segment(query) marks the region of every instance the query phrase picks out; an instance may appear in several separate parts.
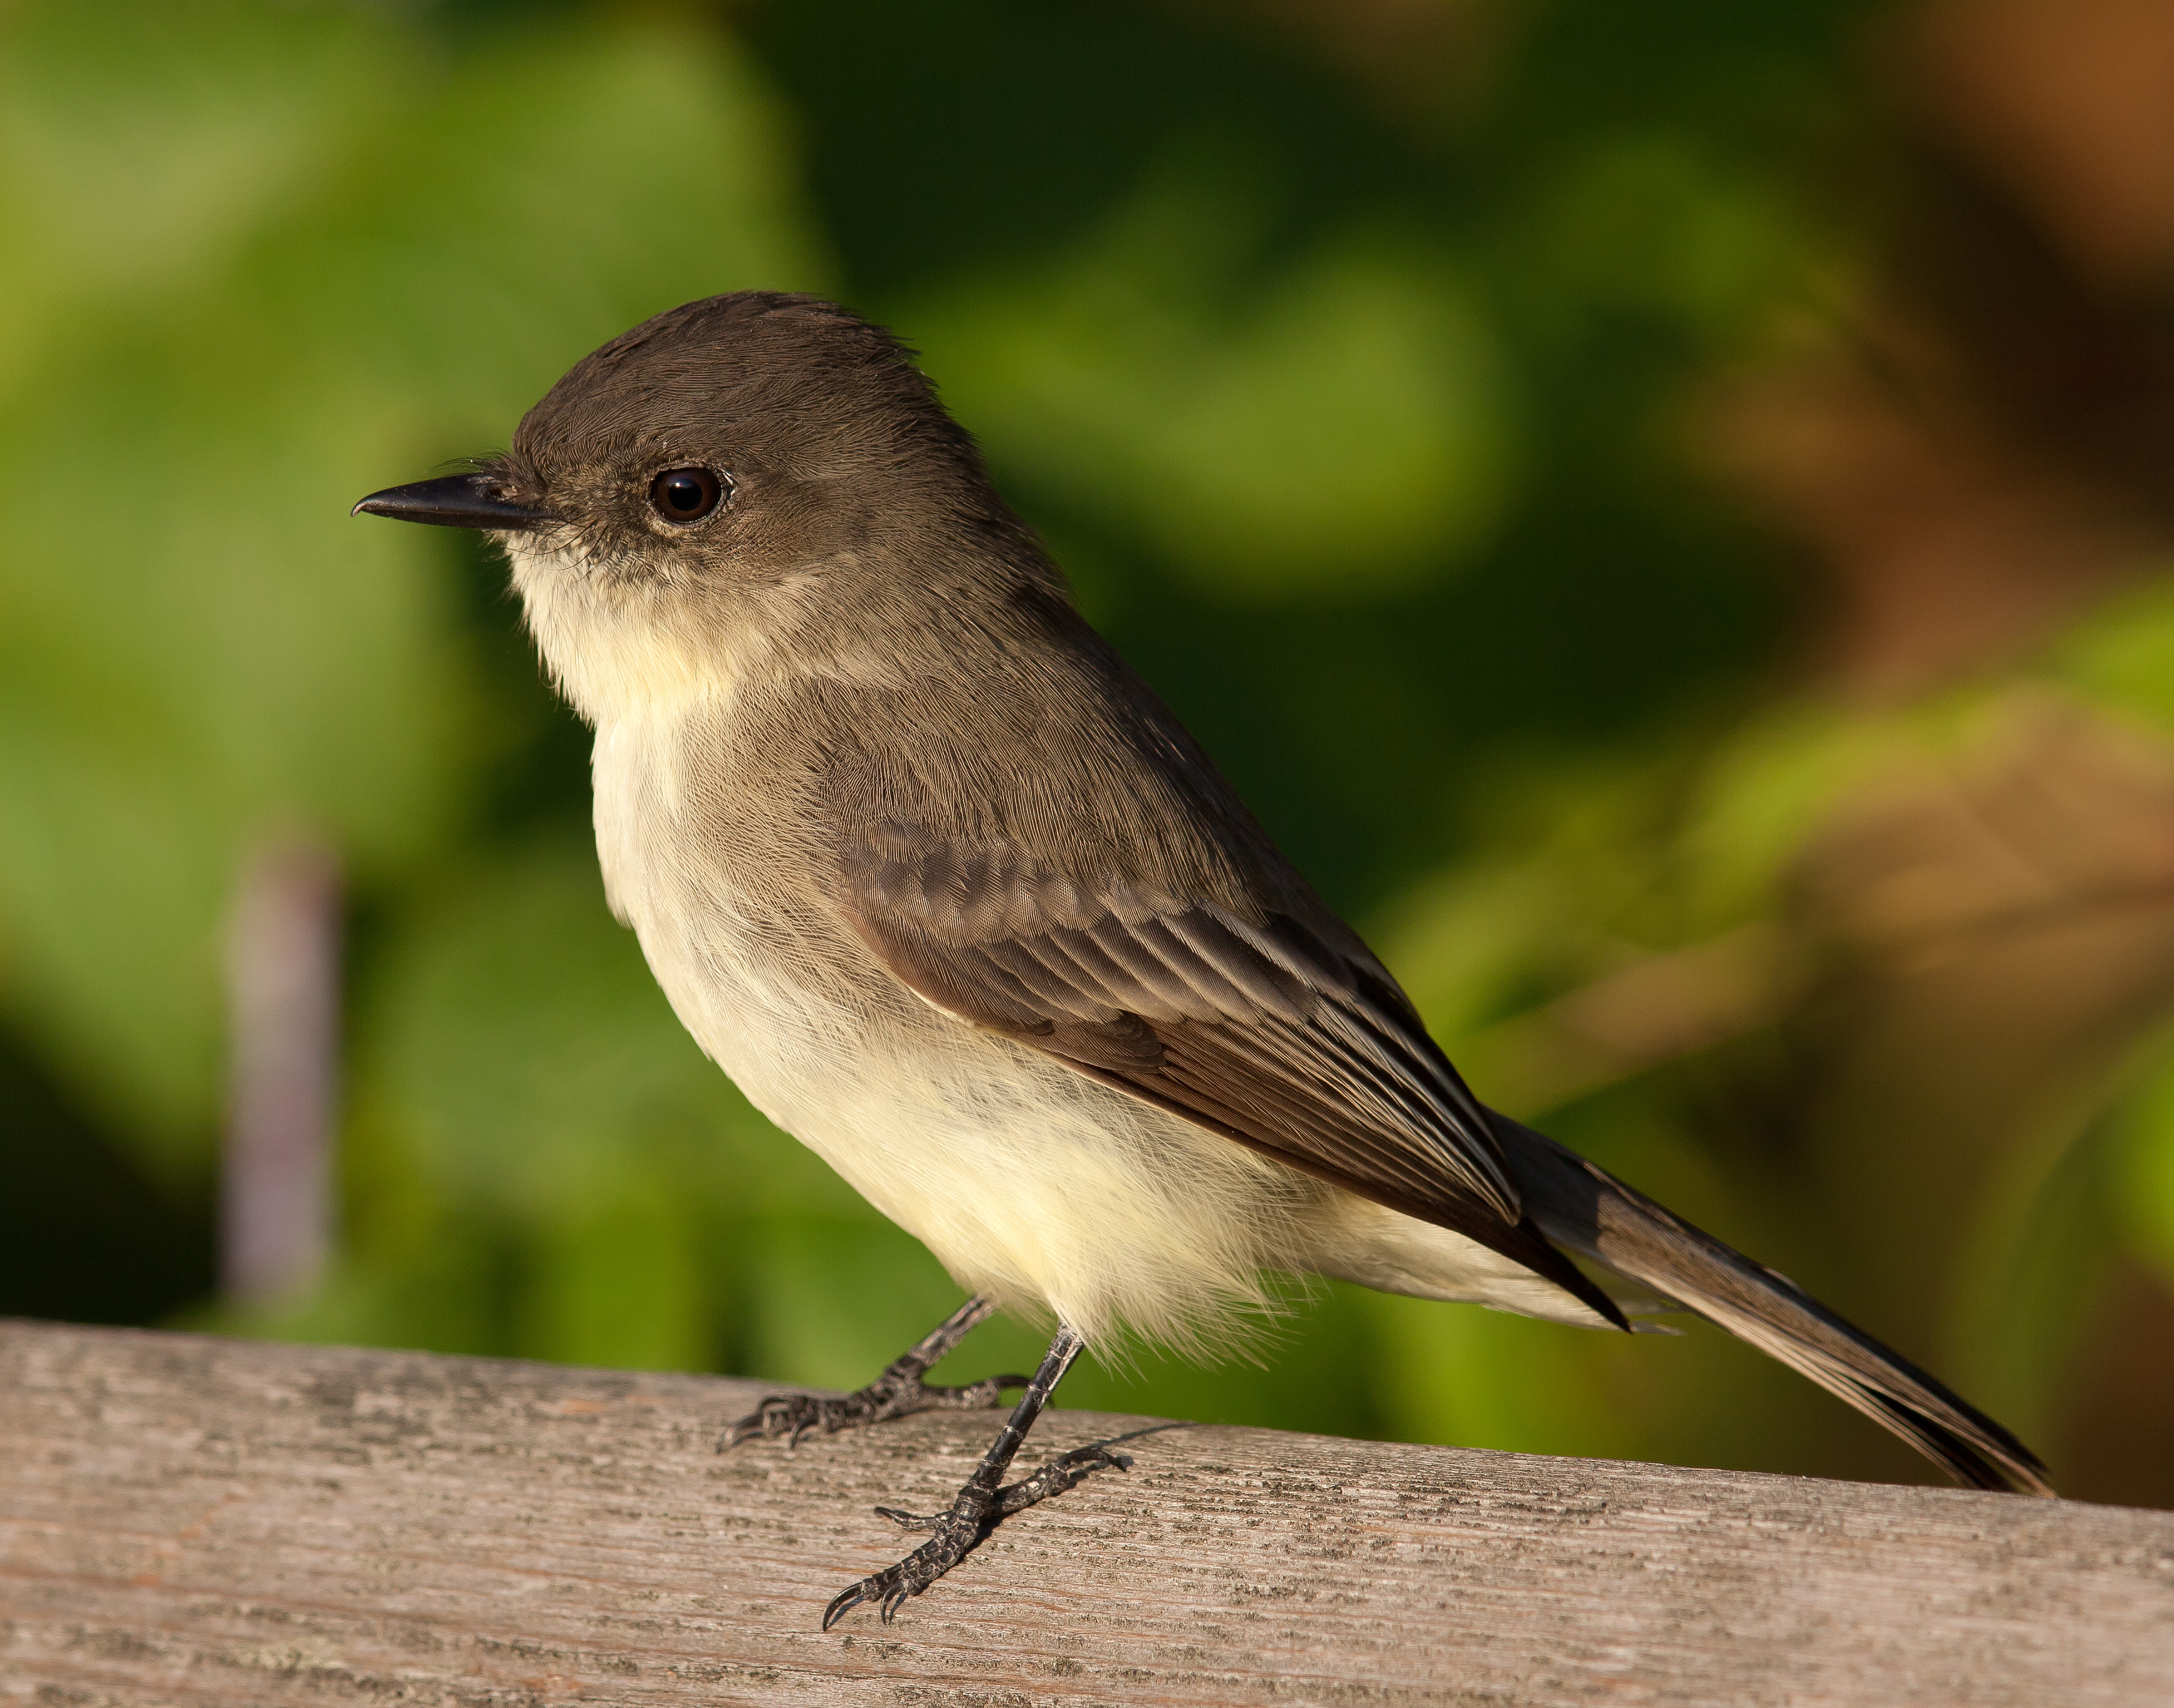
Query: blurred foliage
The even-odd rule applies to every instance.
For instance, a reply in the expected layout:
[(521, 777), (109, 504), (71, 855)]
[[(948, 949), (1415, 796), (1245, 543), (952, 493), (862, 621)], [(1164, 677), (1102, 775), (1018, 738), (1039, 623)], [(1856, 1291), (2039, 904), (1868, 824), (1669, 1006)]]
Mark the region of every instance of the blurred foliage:
[[(584, 733), (538, 683), (497, 569), (462, 535), (349, 521), (354, 497), (494, 445), (571, 360), (647, 313), (749, 285), (831, 293), (906, 334), (1103, 625), (1194, 727), (1303, 868), (1370, 932), (1479, 1087), (1793, 1275), (2079, 1465), (2093, 1448), (2063, 1417), (2114, 1264), (2174, 1284), (2174, 1065), (2156, 985), (2012, 1089), (1997, 1132), (1969, 1112), (2020, 1055), (1963, 1000), (1883, 1008), (1940, 956), (1896, 950), (1879, 899), (1919, 869), (1849, 840), (1905, 793), (1991, 788), (2052, 743), (2060, 777), (2152, 772), (2174, 749), (2174, 603), (2146, 587), (2004, 662), (1902, 697), (1852, 699), (1800, 670), (1799, 554), (1728, 499), (1693, 455), (1703, 387), (1793, 316), (1833, 317), (1873, 265), (1882, 132), (1858, 50), (1870, 9), (1847, 0), (1412, 7), (1490, 20), (1379, 75), (1340, 49), (1335, 8), (820, 3), (704, 7), (197, 3), (78, 8), (24, 0), (0, 17), (0, 1103), (19, 1224), (0, 1307), (856, 1385), (943, 1315), (957, 1294), (931, 1258), (749, 1109), (683, 1034), (603, 900), (587, 842)], [(1715, 1334), (1630, 1341), (1328, 1286), (1295, 1305), (1257, 1361), (1202, 1372), (1142, 1353), (1083, 1367), (1068, 1403), (1478, 1445), (1904, 1478), (1924, 1467), (1778, 1368)], [(251, 840), (298, 823), (338, 841), (354, 886), (341, 1257), (317, 1296), (250, 1317), (207, 1297), (219, 1101), (219, 923)], [(958, 1357), (976, 1372), (1031, 1360), (1035, 1327), (996, 1325)], [(1923, 1053), (1889, 1073), (1850, 1028)]]

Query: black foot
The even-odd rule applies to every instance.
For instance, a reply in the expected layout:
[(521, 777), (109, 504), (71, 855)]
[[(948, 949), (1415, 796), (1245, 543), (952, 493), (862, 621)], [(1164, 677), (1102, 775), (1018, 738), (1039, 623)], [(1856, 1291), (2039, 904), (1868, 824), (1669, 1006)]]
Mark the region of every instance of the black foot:
[(1068, 1452), (1022, 1481), (991, 1492), (971, 1480), (948, 1512), (921, 1516), (880, 1505), (875, 1511), (908, 1531), (933, 1531), (932, 1538), (895, 1565), (848, 1586), (828, 1604), (821, 1627), (826, 1631), (849, 1611), (864, 1603), (877, 1603), (883, 1623), (889, 1624), (906, 1602), (937, 1581), (984, 1539), (1002, 1519), (1076, 1486), (1095, 1471), (1106, 1468), (1130, 1469), (1131, 1459), (1096, 1446)]
[(822, 1398), (802, 1393), (766, 1397), (757, 1409), (727, 1430), (717, 1444), (720, 1452), (747, 1439), (786, 1437), (790, 1447), (811, 1430), (827, 1434), (933, 1409), (978, 1410), (998, 1408), (1003, 1390), (1024, 1387), (1030, 1378), (1018, 1375), (994, 1376), (961, 1387), (931, 1386), (922, 1380), (926, 1365), (911, 1354), (896, 1361), (868, 1386), (841, 1398)]

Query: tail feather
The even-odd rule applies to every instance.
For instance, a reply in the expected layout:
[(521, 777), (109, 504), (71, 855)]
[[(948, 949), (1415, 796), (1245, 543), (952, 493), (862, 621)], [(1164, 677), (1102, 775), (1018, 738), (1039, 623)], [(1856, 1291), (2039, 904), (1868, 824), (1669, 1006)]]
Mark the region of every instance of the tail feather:
[(1544, 1135), (1497, 1114), (1492, 1117), (1528, 1214), (1549, 1238), (1670, 1298), (1778, 1359), (1902, 1436), (1967, 1486), (2052, 1494), (2040, 1461), (2017, 1438), (1932, 1378), (1835, 1314), (1785, 1278), (1733, 1251)]

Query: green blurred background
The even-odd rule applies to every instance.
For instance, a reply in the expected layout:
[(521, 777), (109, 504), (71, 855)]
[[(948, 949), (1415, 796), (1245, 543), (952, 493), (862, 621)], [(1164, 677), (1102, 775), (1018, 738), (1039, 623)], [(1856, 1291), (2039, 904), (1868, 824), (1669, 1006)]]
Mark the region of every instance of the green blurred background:
[[(2013, 1424), (2078, 1495), (2174, 1506), (2174, 14), (2156, 0), (1197, 0), (1118, 3), (376, 4), (14, 3), (0, 28), (0, 1311), (857, 1385), (956, 1302), (935, 1262), (747, 1107), (681, 1033), (602, 899), (588, 836), (585, 732), (541, 685), (498, 566), (465, 535), (349, 519), (356, 496), (491, 447), (573, 359), (643, 316), (752, 285), (830, 294), (906, 335), (1101, 624), (1208, 743), (1294, 857), (1381, 949), (1480, 1090), (1796, 1278)], [(1329, 1286), (1301, 1297), (1253, 1364), (1089, 1363), (1067, 1403), (1411, 1440), (1906, 1480), (1933, 1473), (1868, 1423), (1717, 1332), (1629, 1340)], [(220, 1286), (219, 1179), (238, 1061), (235, 916), (254, 873), (298, 846), (339, 870), (335, 1227), (323, 1265), (283, 1291)], [(1034, 1330), (998, 1324), (952, 1361), (966, 1376), (1031, 1359)]]

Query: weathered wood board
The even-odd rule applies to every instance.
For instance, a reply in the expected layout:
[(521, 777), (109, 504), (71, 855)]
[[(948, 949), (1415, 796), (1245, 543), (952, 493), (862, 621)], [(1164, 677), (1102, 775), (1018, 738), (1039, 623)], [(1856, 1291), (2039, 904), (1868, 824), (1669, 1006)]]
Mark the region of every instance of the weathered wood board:
[[(946, 1502), (994, 1429), (992, 1414), (919, 1417), (863, 1434), (713, 1452), (715, 1434), (765, 1390), (742, 1381), (0, 1322), (0, 1700), (61, 1704), (825, 1704), (1296, 1703), (2058, 1705), (2174, 1703), (2174, 1515), (1993, 1495), (1404, 1446), (1182, 1424), (1136, 1436), (1133, 1466), (1013, 1521), (887, 1630), (863, 1610), (825, 1636), (819, 1612), (846, 1581), (896, 1558), (905, 1540), (870, 1511), (879, 1500), (931, 1511)], [(1060, 1410), (1045, 1419), (1021, 1463), (1148, 1423)]]

